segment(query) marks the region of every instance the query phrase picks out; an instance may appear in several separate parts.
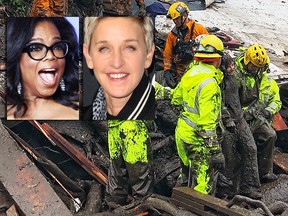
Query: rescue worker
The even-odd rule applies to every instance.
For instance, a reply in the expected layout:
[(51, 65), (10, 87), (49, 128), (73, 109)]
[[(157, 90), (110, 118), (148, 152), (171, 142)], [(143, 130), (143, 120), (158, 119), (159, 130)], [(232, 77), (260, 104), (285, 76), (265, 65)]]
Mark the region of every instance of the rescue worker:
[(31, 9), (29, 16), (34, 17), (38, 16), (41, 17), (46, 17), (65, 16), (67, 15), (68, 7), (68, 0), (54, 0), (53, 2), (48, 0), (34, 0), (32, 4)]
[(108, 143), (110, 158), (110, 164), (108, 172), (108, 183), (106, 189), (106, 202), (111, 206), (118, 204), (123, 205), (127, 203), (128, 194), (132, 195), (134, 199), (138, 200), (150, 195), (153, 192), (154, 180), (152, 168), (152, 151), (150, 139), (148, 133), (149, 121), (137, 120), (108, 120)]
[(279, 88), (276, 82), (268, 76), (270, 60), (264, 47), (258, 44), (255, 44), (251, 46), (243, 53), (238, 56), (235, 61), (236, 68), (234, 73), (238, 84), (241, 105), (244, 111), (244, 117), (248, 123), (253, 134), (257, 147), (257, 152), (260, 182), (270, 182), (274, 181), (278, 178), (273, 172), (273, 157), (276, 138), (276, 133), (270, 124), (274, 115), (280, 110), (282, 104), (280, 100)]
[[(128, 16), (132, 16), (132, 0), (103, 0), (103, 14), (104, 16), (123, 15)], [(135, 0), (137, 4), (138, 8), (138, 16), (145, 16), (146, 14), (146, 7), (144, 1), (145, 0)]]
[[(234, 61), (228, 53), (225, 53), (222, 59), (222, 63), (220, 68), (224, 75), (223, 81), (220, 85), (222, 90), (222, 119), (226, 130), (223, 137), (222, 146), (222, 150), (225, 157), (225, 169), (222, 171), (223, 177), (220, 173), (217, 184), (221, 187), (217, 189), (217, 194), (222, 197), (227, 196), (231, 198), (236, 194), (240, 194), (254, 199), (258, 199), (262, 198), (258, 171), (257, 156), (257, 147), (249, 127), (243, 116), (243, 111), (241, 107), (237, 85), (237, 81), (233, 75), (234, 67)], [(238, 172), (239, 166), (240, 168), (240, 172)], [(237, 158), (239, 154), (240, 158)]]
[(186, 68), (193, 59), (194, 51), (194, 41), (197, 36), (203, 34), (208, 34), (208, 32), (201, 24), (197, 23), (192, 19), (188, 19), (189, 8), (185, 3), (181, 2), (175, 2), (169, 7), (167, 17), (173, 20), (175, 26), (172, 31), (168, 33), (166, 42), (163, 54), (164, 68), (164, 75), (166, 83), (169, 87), (174, 88), (177, 84), (182, 76)]
[[(223, 75), (219, 69), (224, 49), (222, 41), (216, 35), (208, 35), (201, 40), (200, 45), (196, 48), (194, 57), (198, 64), (193, 64), (189, 70), (185, 74), (175, 89), (172, 93), (172, 98), (171, 103), (177, 105), (182, 105), (182, 111), (178, 120), (175, 132), (175, 139), (178, 153), (183, 164), (181, 174), (182, 185), (188, 181), (188, 185), (198, 191), (207, 194), (212, 193), (213, 177), (213, 167), (220, 170), (224, 168), (225, 159), (221, 150), (221, 146), (218, 141), (218, 137), (216, 131), (220, 124), (221, 96), (221, 90), (218, 84), (222, 81)], [(187, 173), (187, 167), (189, 167), (189, 173)]]

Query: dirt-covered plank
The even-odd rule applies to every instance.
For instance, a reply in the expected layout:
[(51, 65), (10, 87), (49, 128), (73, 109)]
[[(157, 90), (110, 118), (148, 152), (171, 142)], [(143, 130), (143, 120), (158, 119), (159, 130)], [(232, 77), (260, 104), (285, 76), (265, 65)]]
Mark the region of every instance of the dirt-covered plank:
[(45, 216), (58, 215), (65, 216), (72, 215), (68, 209), (54, 191), (35, 165), (18, 146), (16, 142), (12, 139), (4, 128), (0, 121), (0, 150), (1, 148), (0, 157), (0, 180), (21, 210), (26, 215), (40, 215)]

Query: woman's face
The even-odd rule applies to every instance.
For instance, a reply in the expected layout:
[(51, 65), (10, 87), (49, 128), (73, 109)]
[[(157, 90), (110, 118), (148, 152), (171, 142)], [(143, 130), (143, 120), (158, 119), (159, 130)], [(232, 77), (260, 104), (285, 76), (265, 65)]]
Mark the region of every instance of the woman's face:
[(87, 64), (89, 68), (93, 69), (95, 75), (100, 84), (104, 89), (106, 97), (122, 99), (130, 96), (139, 83), (144, 73), (144, 68), (148, 68), (151, 64), (154, 52), (154, 46), (147, 52), (143, 31), (139, 24), (129, 18), (120, 17), (109, 17), (100, 21), (96, 26), (92, 35), (90, 49), (84, 44), (84, 52)]
[[(59, 85), (62, 76), (63, 76), (65, 68), (65, 58), (61, 59), (57, 59), (52, 53), (50, 49), (42, 60), (38, 61), (34, 60), (30, 58), (27, 52), (23, 52), (20, 57), (20, 65), (22, 80), (22, 85), (24, 89), (24, 97), (27, 98), (39, 97), (44, 98), (52, 96), (56, 91)], [(54, 24), (47, 21), (36, 23), (33, 35), (31, 39), (28, 44), (37, 43), (43, 44), (47, 46), (53, 46), (56, 42), (61, 41), (60, 33)]]

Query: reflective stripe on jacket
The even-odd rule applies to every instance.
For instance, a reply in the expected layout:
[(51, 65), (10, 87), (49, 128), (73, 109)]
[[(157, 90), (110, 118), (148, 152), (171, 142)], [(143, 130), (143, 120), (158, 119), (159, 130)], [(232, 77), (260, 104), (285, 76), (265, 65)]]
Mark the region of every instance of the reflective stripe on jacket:
[(222, 72), (211, 65), (204, 63), (200, 63), (192, 67), (182, 78), (180, 82), (172, 93), (172, 104), (178, 105), (182, 105), (183, 110), (177, 124), (176, 132), (183, 141), (187, 143), (203, 143), (203, 138), (216, 138), (216, 129), (220, 120), (221, 98), (221, 92), (219, 84), (223, 78)]

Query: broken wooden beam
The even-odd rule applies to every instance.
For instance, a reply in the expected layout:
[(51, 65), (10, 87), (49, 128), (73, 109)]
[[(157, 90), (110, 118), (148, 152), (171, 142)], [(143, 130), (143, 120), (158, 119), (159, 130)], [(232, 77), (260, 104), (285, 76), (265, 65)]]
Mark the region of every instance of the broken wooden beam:
[(74, 193), (80, 195), (85, 193), (83, 189), (75, 182), (68, 177), (62, 170), (58, 168), (58, 166), (48, 159), (42, 156), (39, 152), (34, 149), (26, 142), (9, 128), (5, 126), (4, 126), (9, 133), (19, 144), (26, 152), (30, 154), (30, 156), (42, 166), (54, 181), (58, 183), (58, 184), (67, 194), (74, 202), (78, 204), (81, 209), (81, 205), (71, 193), (76, 192)]
[(275, 145), (278, 147), (280, 147), (283, 151), (288, 152), (288, 129), (284, 129), (282, 130), (276, 130), (277, 138)]
[(56, 194), (50, 185), (35, 165), (18, 146), (16, 142), (13, 140), (0, 122), (0, 147), (1, 151), (0, 164), (0, 180), (6, 189), (13, 198), (17, 205), (24, 214), (25, 215), (36, 215), (49, 216), (53, 215), (70, 216), (72, 215), (68, 208)]
[(57, 145), (60, 148), (75, 161), (83, 168), (92, 176), (103, 185), (106, 186), (107, 182), (108, 182), (108, 178), (106, 174), (87, 158), (69, 142), (60, 134), (52, 128), (49, 124), (45, 123), (41, 124), (38, 122), (34, 120), (35, 121), (28, 121), (32, 124), (42, 132), (49, 140), (53, 145)]
[(288, 174), (288, 156), (287, 158), (288, 154), (287, 153), (275, 152), (274, 155), (273, 164), (279, 168), (287, 174)]
[(187, 187), (177, 187), (172, 189), (173, 191), (171, 199), (172, 203), (176, 205), (184, 208), (192, 212), (200, 215), (211, 216), (220, 215), (225, 216), (243, 216), (256, 215), (246, 209), (241, 208), (237, 206), (234, 206), (230, 208), (227, 207), (227, 202), (223, 200), (217, 198), (210, 195), (204, 194)]
[(288, 128), (284, 120), (279, 112), (274, 115), (273, 124), (273, 128), (277, 131), (288, 129)]

